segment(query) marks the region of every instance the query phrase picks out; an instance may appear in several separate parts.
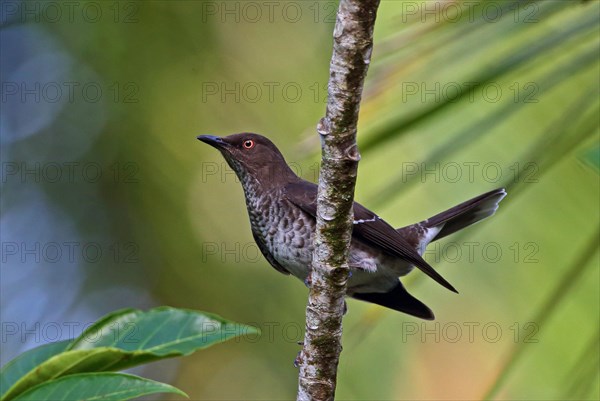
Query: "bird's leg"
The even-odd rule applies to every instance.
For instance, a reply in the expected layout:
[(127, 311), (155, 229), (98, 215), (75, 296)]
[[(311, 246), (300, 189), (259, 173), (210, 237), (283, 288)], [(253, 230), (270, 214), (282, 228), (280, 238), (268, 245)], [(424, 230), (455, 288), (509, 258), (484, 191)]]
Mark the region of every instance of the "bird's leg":
[[(345, 316), (348, 310), (348, 307), (346, 302), (344, 299), (343, 316)], [(350, 269), (348, 269), (348, 276), (347, 280), (350, 280), (353, 275), (352, 270)]]
[(311, 273), (309, 269), (309, 272), (307, 276), (304, 281), (305, 286), (310, 289), (312, 284)]
[(301, 365), (302, 361), (302, 350), (300, 350), (297, 355), (293, 363), (294, 367), (297, 368)]
[[(298, 353), (293, 363), (294, 367), (298, 369), (302, 362), (302, 348)], [(301, 346), (305, 345), (304, 344), (304, 339), (303, 337), (302, 341), (297, 341), (297, 344)], [(307, 276), (310, 277), (310, 276), (311, 275)]]

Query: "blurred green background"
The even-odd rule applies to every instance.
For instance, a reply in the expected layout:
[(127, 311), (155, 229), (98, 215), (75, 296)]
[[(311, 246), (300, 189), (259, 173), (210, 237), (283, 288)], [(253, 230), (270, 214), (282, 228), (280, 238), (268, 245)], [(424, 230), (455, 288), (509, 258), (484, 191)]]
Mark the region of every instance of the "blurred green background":
[[(320, 148), (315, 126), (324, 113), (336, 1), (254, 2), (224, 1), (79, 1), (73, 2), (3, 1), (1, 7), (2, 260), (1, 277), (2, 363), (34, 345), (75, 335), (101, 315), (117, 308), (162, 305), (205, 310), (262, 328), (263, 336), (223, 344), (184, 359), (152, 365), (142, 373), (178, 386), (196, 400), (274, 400), (295, 398), (297, 371), (292, 365), (302, 337), (307, 290), (299, 281), (279, 274), (264, 261), (253, 242), (239, 184), (218, 153), (195, 139), (198, 134), (223, 135), (251, 130), (271, 137), (301, 176), (316, 181)], [(362, 156), (355, 198), (398, 227), (416, 222), (497, 186), (506, 186), (509, 194), (493, 218), (431, 246), (425, 256), (461, 293), (454, 295), (416, 271), (404, 280), (408, 289), (433, 309), (438, 320), (427, 322), (352, 300), (345, 321), (337, 394), (339, 400), (458, 399), (549, 400), (600, 398), (599, 251), (599, 1), (387, 1), (381, 2), (375, 34), (375, 46), (360, 115), (359, 142)]]

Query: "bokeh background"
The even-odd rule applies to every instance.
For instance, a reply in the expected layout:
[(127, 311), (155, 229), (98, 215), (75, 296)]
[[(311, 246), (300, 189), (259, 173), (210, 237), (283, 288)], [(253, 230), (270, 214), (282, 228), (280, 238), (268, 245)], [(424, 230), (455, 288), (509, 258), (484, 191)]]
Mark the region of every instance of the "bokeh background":
[[(318, 173), (319, 144), (315, 126), (324, 113), (336, 1), (77, 1), (73, 2), (7, 1), (1, 2), (1, 226), (2, 258), (1, 277), (2, 365), (22, 351), (43, 343), (72, 337), (103, 314), (118, 308), (164, 305), (204, 310), (260, 327), (263, 336), (225, 343), (180, 360), (157, 363), (137, 372), (182, 388), (195, 400), (274, 400), (295, 398), (298, 371), (292, 366), (302, 335), (307, 290), (299, 281), (279, 274), (263, 260), (252, 240), (240, 186), (218, 153), (194, 138), (199, 134), (223, 135), (246, 131), (264, 133), (274, 141), (300, 175), (314, 181)], [(493, 218), (431, 246), (425, 257), (461, 292), (454, 295), (416, 271), (404, 280), (408, 289), (432, 308), (438, 320), (426, 323), (379, 307), (349, 300), (337, 394), (340, 400), (454, 400), (473, 399), (534, 400), (599, 399), (599, 294), (599, 1), (399, 1), (383, 0), (375, 31), (375, 46), (360, 116), (359, 143), (362, 155), (355, 198), (398, 226), (413, 223), (495, 187), (506, 186), (509, 194)]]

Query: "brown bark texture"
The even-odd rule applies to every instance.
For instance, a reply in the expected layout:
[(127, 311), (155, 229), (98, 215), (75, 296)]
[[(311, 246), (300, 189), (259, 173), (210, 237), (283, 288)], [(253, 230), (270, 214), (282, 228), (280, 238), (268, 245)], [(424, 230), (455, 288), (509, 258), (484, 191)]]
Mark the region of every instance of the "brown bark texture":
[(340, 0), (334, 32), (333, 54), (331, 60), (326, 115), (319, 123), (318, 127), (322, 148), (322, 163), (320, 168), (315, 244), (310, 279), (311, 285), (306, 312), (306, 327), (304, 345), (300, 355), (298, 401), (319, 400), (334, 400), (337, 370), (341, 349), (342, 321), (348, 273), (348, 254), (352, 232), (353, 218), (352, 208), (358, 164), (360, 157), (356, 142), (358, 116), (364, 81), (370, 62), (373, 43), (373, 32), (379, 0)]

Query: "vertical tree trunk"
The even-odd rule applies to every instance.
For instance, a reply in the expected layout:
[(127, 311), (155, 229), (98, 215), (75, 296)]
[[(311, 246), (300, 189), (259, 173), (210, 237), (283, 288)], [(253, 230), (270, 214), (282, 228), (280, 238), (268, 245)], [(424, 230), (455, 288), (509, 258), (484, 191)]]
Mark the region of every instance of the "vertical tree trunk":
[(328, 87), (328, 102), (325, 116), (318, 125), (318, 132), (321, 137), (322, 159), (319, 181), (316, 236), (311, 275), (311, 286), (306, 313), (306, 331), (303, 350), (300, 355), (299, 387), (297, 400), (334, 400), (337, 370), (341, 346), (342, 319), (348, 274), (348, 252), (351, 238), (353, 219), (352, 208), (358, 163), (360, 156), (356, 143), (357, 124), (363, 85), (372, 53), (373, 31), (379, 0), (340, 0), (334, 32), (334, 42)]

